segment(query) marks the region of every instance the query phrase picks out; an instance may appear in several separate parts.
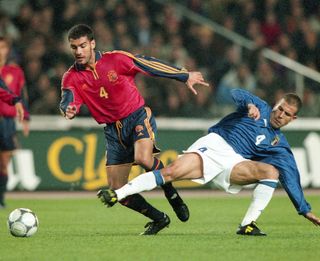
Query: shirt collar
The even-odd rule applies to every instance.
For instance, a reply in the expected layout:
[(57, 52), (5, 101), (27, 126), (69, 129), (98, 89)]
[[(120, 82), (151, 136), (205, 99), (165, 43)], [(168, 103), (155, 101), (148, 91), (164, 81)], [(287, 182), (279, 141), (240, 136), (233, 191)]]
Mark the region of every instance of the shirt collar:
[[(79, 64), (75, 62), (74, 65), (74, 66), (77, 71), (81, 71), (86, 69), (85, 65), (81, 64)], [(95, 60), (96, 62), (101, 59), (102, 55), (103, 54), (99, 51), (95, 51)]]

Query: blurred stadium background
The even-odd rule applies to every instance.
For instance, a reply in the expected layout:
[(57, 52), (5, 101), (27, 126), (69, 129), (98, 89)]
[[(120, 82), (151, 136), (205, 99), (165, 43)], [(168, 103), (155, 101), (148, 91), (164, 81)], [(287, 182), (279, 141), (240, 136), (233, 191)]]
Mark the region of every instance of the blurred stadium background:
[[(84, 107), (79, 118), (73, 121), (66, 121), (59, 115), (60, 83), (62, 75), (73, 63), (66, 39), (67, 30), (76, 23), (88, 23), (95, 31), (98, 50), (105, 51), (117, 49), (154, 56), (191, 70), (197, 69), (202, 71), (213, 88), (198, 88), (198, 96), (193, 96), (182, 83), (139, 76), (136, 81), (146, 101), (158, 118), (159, 132), (159, 145), (163, 150), (161, 157), (168, 163), (219, 118), (233, 109), (228, 92), (231, 88), (245, 88), (273, 104), (283, 92), (296, 92), (302, 97), (304, 104), (300, 119), (286, 130), (289, 141), (293, 145), (302, 175), (303, 187), (320, 187), (319, 167), (315, 156), (320, 154), (320, 73), (320, 46), (319, 42), (320, 22), (320, 2), (316, 0), (188, 0), (182, 1), (138, 0), (0, 0), (0, 34), (9, 38), (12, 44), (10, 61), (20, 64), (25, 71), (30, 103), (32, 133), (28, 139), (20, 137), (22, 150), (18, 150), (11, 167), (11, 178), (10, 189), (96, 189), (106, 183), (103, 167), (104, 149), (101, 127), (88, 118), (88, 112)], [(133, 175), (137, 175), (142, 169), (133, 170)]]

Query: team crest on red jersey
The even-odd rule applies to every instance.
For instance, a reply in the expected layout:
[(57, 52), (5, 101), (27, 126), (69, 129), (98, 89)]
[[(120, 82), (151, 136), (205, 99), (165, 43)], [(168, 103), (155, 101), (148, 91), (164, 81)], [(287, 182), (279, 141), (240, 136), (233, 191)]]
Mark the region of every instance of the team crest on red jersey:
[(144, 126), (140, 125), (138, 125), (135, 127), (135, 131), (137, 134), (137, 136), (143, 136), (144, 134), (142, 131), (144, 130)]
[(107, 74), (109, 81), (109, 82), (114, 83), (118, 80), (118, 76), (116, 72), (117, 71), (112, 70), (107, 73)]

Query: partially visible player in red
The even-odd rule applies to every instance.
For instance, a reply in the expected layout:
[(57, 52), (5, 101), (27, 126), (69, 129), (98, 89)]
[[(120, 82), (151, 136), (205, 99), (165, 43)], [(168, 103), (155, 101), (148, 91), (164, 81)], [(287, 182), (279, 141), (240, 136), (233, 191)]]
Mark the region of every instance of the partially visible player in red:
[[(106, 159), (108, 183), (111, 188), (119, 188), (127, 183), (130, 170), (134, 163), (138, 164), (148, 171), (163, 168), (162, 162), (152, 154), (159, 151), (155, 145), (156, 123), (150, 108), (145, 107), (145, 102), (135, 83), (135, 76), (139, 73), (151, 76), (155, 76), (173, 79), (183, 82), (196, 95), (195, 84), (209, 86), (204, 80), (201, 72), (188, 72), (187, 70), (170, 65), (152, 57), (137, 55), (122, 51), (100, 52), (95, 50), (95, 42), (93, 32), (89, 26), (81, 24), (71, 28), (68, 34), (68, 38), (75, 63), (64, 75), (62, 81), (62, 96), (60, 108), (64, 116), (68, 119), (72, 119), (79, 111), (82, 104), (86, 104), (93, 118), (100, 124), (105, 124), (104, 131), (106, 142)], [(149, 204), (140, 194), (134, 194), (122, 200), (121, 204), (144, 215), (152, 220), (147, 225), (143, 235), (154, 235), (170, 223), (169, 217)], [(189, 210), (172, 184), (169, 183), (162, 187), (167, 198), (178, 218), (185, 223), (189, 217)], [(97, 195), (100, 196), (105, 191), (101, 190)]]
[(6, 87), (0, 78), (0, 101), (12, 106), (15, 106), (17, 118), (18, 118), (19, 122), (22, 122), (24, 118), (24, 109), (21, 100), (21, 98), (17, 96), (8, 90), (7, 91)]
[(18, 65), (12, 64), (8, 64), (7, 61), (10, 50), (10, 45), (7, 39), (3, 37), (0, 37), (0, 208), (5, 207), (4, 196), (8, 179), (8, 166), (14, 151), (17, 147), (16, 134), (15, 117), (18, 117), (23, 126), (23, 133), (26, 137), (29, 133), (29, 123), (28, 125), (29, 114), (25, 107), (24, 109), (20, 98), (26, 93), (26, 89), (24, 89), (25, 81), (24, 73)]

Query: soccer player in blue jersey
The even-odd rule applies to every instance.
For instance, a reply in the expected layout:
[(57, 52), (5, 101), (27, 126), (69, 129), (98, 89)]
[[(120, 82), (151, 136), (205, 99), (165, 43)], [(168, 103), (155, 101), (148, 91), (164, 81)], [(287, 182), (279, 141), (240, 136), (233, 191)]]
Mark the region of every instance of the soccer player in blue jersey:
[(235, 89), (230, 92), (237, 107), (235, 112), (228, 115), (215, 125), (210, 127), (207, 135), (199, 139), (186, 150), (183, 155), (165, 168), (145, 173), (132, 180), (120, 189), (114, 190), (109, 189), (101, 201), (109, 207), (128, 195), (153, 189), (158, 186), (167, 182), (189, 179), (202, 184), (210, 182), (229, 193), (238, 193), (244, 185), (256, 184), (253, 194), (252, 201), (237, 231), (238, 235), (266, 236), (257, 226), (256, 221), (271, 199), (279, 180), (299, 214), (303, 216), (316, 225), (320, 225), (320, 219), (311, 212), (311, 207), (305, 199), (300, 182), (300, 177), (293, 154), (287, 141), (280, 128), (288, 124), (296, 118), (302, 104), (300, 99), (296, 94), (288, 93), (272, 108), (264, 101), (247, 91), (240, 89)]

